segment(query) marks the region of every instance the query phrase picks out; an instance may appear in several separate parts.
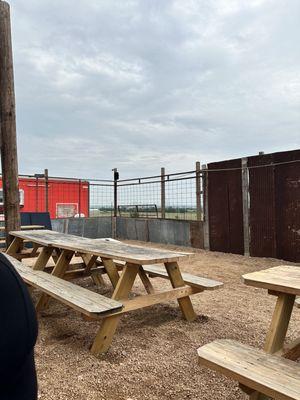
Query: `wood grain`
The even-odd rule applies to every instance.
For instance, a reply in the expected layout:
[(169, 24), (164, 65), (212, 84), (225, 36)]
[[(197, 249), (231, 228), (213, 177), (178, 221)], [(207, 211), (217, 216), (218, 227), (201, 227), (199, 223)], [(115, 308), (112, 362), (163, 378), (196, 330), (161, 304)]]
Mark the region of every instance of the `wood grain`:
[(260, 350), (229, 340), (217, 340), (198, 349), (199, 363), (204, 365), (225, 375), (236, 380), (240, 383), (265, 395), (278, 400), (300, 400), (300, 366), (295, 362), (279, 357), (267, 354)]
[(29, 240), (33, 242), (38, 243), (44, 246), (50, 246), (68, 250), (73, 250), (81, 253), (90, 254), (112, 259), (121, 260), (134, 264), (144, 265), (148, 264), (170, 262), (174, 262), (189, 257), (192, 253), (183, 253), (145, 247), (130, 245), (115, 241), (102, 241), (66, 234), (59, 233), (54, 231), (46, 230), (34, 230), (30, 231), (14, 231), (10, 232), (10, 235), (20, 238)]
[[(205, 290), (213, 290), (221, 288), (224, 284), (222, 282), (200, 277), (187, 273), (181, 273), (184, 283), (193, 287), (199, 288)], [(154, 276), (169, 279), (169, 276), (165, 268), (158, 265), (149, 265), (143, 267), (144, 271), (150, 275), (150, 276)]]
[(122, 310), (123, 306), (122, 303), (93, 292), (89, 290), (42, 271), (35, 271), (19, 262), (15, 259), (6, 255), (6, 256), (21, 276), (26, 283), (40, 290), (46, 294), (58, 300), (84, 314), (93, 318), (107, 315)]
[(251, 273), (242, 276), (243, 282), (247, 285), (262, 288), (274, 291), (296, 295), (300, 295), (300, 268), (296, 266), (284, 265), (263, 270)]

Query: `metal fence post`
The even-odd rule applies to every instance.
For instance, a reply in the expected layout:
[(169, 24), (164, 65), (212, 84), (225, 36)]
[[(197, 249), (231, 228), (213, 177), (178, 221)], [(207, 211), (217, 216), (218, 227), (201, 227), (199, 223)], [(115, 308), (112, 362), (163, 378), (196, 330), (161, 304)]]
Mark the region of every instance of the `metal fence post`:
[(209, 207), (208, 186), (208, 181), (209, 177), (207, 167), (208, 166), (204, 164), (202, 167), (203, 190), (203, 209), (204, 221), (203, 225), (204, 239), (204, 249), (206, 250), (210, 250), (209, 231)]
[(164, 219), (166, 218), (165, 213), (165, 168), (162, 167), (161, 170), (161, 218)]
[(201, 189), (200, 172), (201, 170), (200, 163), (198, 160), (196, 163), (196, 204), (197, 216), (197, 220), (200, 221), (202, 220), (201, 199)]
[(250, 242), (249, 219), (249, 179), (248, 168), (247, 164), (248, 160), (247, 158), (242, 158), (242, 188), (243, 210), (243, 221), (244, 243), (244, 255), (249, 257), (250, 253)]
[(46, 169), (44, 170), (45, 186), (45, 211), (48, 212), (49, 210), (49, 182), (48, 169)]

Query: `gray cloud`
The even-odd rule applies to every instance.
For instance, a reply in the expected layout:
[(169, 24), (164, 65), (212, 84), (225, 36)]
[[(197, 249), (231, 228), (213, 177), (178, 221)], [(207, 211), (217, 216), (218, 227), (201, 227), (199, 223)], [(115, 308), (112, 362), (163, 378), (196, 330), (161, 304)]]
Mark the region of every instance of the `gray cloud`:
[(268, 152), (298, 148), (300, 143), (300, 52), (298, 44), (300, 33), (299, 17), (300, 5), (297, 0), (255, 0), (250, 2), (234, 0), (199, 1), (191, 0), (133, 0), (123, 1), (97, 0), (25, 1), (11, 0), (15, 65), (20, 172), (31, 173), (47, 168), (55, 175), (99, 177), (110, 177), (112, 167), (120, 167), (122, 177), (156, 173), (162, 165), (170, 172), (193, 168), (196, 160), (206, 162), (254, 154), (261, 150)]

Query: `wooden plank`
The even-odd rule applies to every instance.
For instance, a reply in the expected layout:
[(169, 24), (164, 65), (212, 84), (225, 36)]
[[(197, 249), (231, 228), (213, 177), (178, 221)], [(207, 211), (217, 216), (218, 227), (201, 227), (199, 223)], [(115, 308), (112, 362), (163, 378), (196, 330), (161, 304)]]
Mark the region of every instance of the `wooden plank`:
[[(224, 284), (221, 282), (205, 278), (196, 276), (191, 274), (182, 272), (181, 274), (185, 284), (198, 288), (205, 290), (213, 290), (221, 288)], [(144, 271), (152, 276), (155, 276), (163, 278), (169, 279), (169, 276), (166, 270), (162, 267), (158, 265), (150, 265), (148, 266), (143, 266)]]
[(16, 256), (19, 252), (22, 246), (23, 240), (22, 238), (16, 237), (12, 240), (12, 241), (7, 250), (6, 249), (6, 254), (10, 255), (11, 256)]
[(298, 308), (300, 308), (300, 298), (297, 298), (295, 301), (295, 306)]
[(93, 292), (87, 289), (78, 286), (42, 271), (34, 271), (29, 267), (25, 266), (14, 258), (8, 257), (25, 282), (30, 285), (42, 291), (48, 295), (63, 303), (88, 316), (94, 318), (120, 311), (123, 307), (122, 303)]
[(94, 283), (98, 286), (105, 286), (105, 282), (102, 276), (102, 273), (98, 271), (93, 271), (92, 269), (91, 276), (92, 278)]
[(86, 268), (86, 273), (88, 273), (92, 270), (90, 269), (95, 266), (98, 257), (97, 255), (81, 254), (82, 259), (85, 264)]
[[(74, 252), (67, 250), (63, 250), (59, 257), (59, 258), (53, 270), (51, 275), (54, 276), (58, 277), (63, 278), (64, 275), (66, 271), (73, 256)], [(39, 299), (36, 305), (36, 310), (39, 311), (46, 308), (48, 304), (49, 300), (49, 298), (46, 294), (42, 294)]]
[[(38, 229), (42, 229), (45, 227), (41, 225), (24, 225), (20, 227), (22, 231), (23, 230), (29, 230)], [(5, 227), (4, 226), (0, 226), (0, 231), (5, 231)]]
[(247, 285), (262, 288), (274, 291), (296, 295), (300, 295), (300, 268), (296, 266), (286, 265), (279, 266), (260, 271), (255, 272), (247, 274), (242, 276), (243, 282)]
[(114, 288), (116, 288), (117, 285), (119, 280), (119, 275), (118, 270), (113, 260), (104, 258), (102, 256), (102, 262), (104, 266), (108, 276)]
[(54, 249), (51, 247), (43, 247), (32, 268), (34, 269), (32, 270), (44, 270), (52, 254)]
[(300, 358), (300, 338), (297, 338), (292, 342), (285, 345), (284, 346), (282, 349), (275, 353), (276, 355), (281, 356), (290, 360), (296, 361), (297, 360)]
[[(165, 263), (165, 266), (171, 282), (173, 288), (181, 287), (185, 286), (185, 284), (180, 271), (178, 264), (176, 262), (172, 263)], [(197, 316), (194, 310), (189, 296), (185, 296), (187, 297), (179, 298), (178, 301), (179, 305), (182, 312), (182, 313), (187, 321), (191, 321), (196, 320)]]
[(150, 294), (154, 294), (155, 291), (150, 280), (144, 270), (142, 266), (140, 266), (138, 273), (141, 280), (145, 288), (147, 293)]
[(131, 300), (122, 300), (123, 306), (124, 306), (123, 310), (118, 313), (124, 313), (147, 307), (165, 302), (174, 300), (182, 298), (201, 292), (200, 289), (193, 288), (189, 286), (185, 286), (177, 288), (168, 291), (162, 292), (157, 292), (153, 294), (139, 296)]
[(243, 222), (244, 244), (244, 255), (249, 257), (250, 253), (250, 241), (249, 218), (249, 180), (247, 164), (248, 164), (248, 158), (246, 157), (241, 159), (242, 167), (242, 190), (243, 212)]
[(280, 351), (283, 347), (290, 319), (294, 304), (295, 299), (295, 295), (289, 295), (281, 293), (278, 297), (272, 319), (267, 335), (264, 350), (268, 353), (274, 353)]
[[(109, 348), (118, 325), (121, 315), (111, 316), (104, 319), (100, 328), (92, 345), (91, 352), (96, 355), (106, 352)], [(133, 265), (127, 264), (124, 269), (115, 289), (112, 298), (116, 300), (123, 300), (127, 298), (135, 280), (139, 267), (138, 265)]]
[(273, 355), (269, 355), (260, 350), (229, 340), (222, 339), (206, 345), (198, 349), (198, 355), (200, 364), (204, 365), (227, 376), (236, 380), (242, 384), (266, 395), (279, 400), (300, 400), (300, 367), (297, 363)]
[(38, 253), (39, 247), (41, 246), (37, 245), (39, 244), (33, 243), (33, 247), (31, 252), (30, 255), (32, 257), (36, 257)]
[(183, 253), (151, 248), (147, 247), (137, 246), (130, 245), (115, 241), (96, 241), (92, 239), (70, 235), (48, 230), (34, 230), (25, 232), (19, 231), (9, 232), (13, 236), (31, 240), (33, 242), (46, 246), (58, 247), (62, 249), (72, 250), (77, 252), (95, 255), (102, 257), (124, 261), (134, 264), (145, 265), (156, 263), (173, 262), (188, 258), (192, 253)]
[[(272, 354), (276, 353), (283, 352), (285, 339), (290, 319), (294, 304), (295, 299), (295, 295), (290, 295), (283, 293), (277, 293), (278, 296), (275, 308), (267, 335), (265, 344), (264, 348), (265, 352)], [(267, 398), (264, 394), (257, 392), (250, 395), (250, 400), (266, 400)], [(275, 291), (272, 291), (273, 296), (274, 295)]]

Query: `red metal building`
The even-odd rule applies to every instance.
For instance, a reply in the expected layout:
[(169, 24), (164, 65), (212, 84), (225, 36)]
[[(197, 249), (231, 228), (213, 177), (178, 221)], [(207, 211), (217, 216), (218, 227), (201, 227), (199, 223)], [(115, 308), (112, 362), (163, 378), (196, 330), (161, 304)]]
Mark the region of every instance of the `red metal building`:
[[(66, 179), (59, 179), (49, 178), (47, 185), (44, 178), (26, 177), (19, 177), (20, 203), (20, 209), (24, 212), (39, 212), (50, 211), (50, 218), (83, 217), (89, 217), (89, 182), (85, 181)], [(0, 177), (0, 213), (3, 214), (3, 202), (2, 179)], [(47, 198), (48, 196), (48, 207), (46, 204)]]

